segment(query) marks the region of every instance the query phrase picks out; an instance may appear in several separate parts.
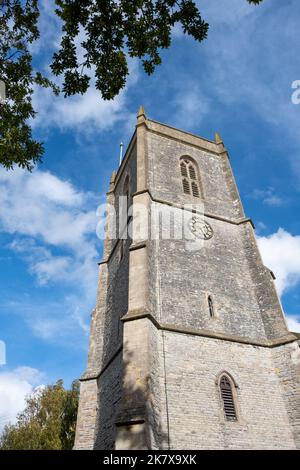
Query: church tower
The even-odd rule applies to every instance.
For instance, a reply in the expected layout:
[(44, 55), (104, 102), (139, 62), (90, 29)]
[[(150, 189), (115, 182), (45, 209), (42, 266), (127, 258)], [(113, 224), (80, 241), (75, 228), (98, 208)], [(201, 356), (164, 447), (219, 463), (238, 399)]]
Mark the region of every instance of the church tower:
[[(283, 312), (274, 285), (274, 275), (263, 263), (256, 242), (251, 220), (245, 216), (230, 165), (228, 153), (219, 135), (212, 141), (149, 119), (141, 106), (138, 113), (136, 129), (118, 171), (112, 175), (106, 201), (109, 207), (103, 260), (99, 263), (99, 285), (96, 307), (92, 315), (88, 365), (82, 378), (75, 447), (79, 449), (300, 449), (300, 350), (297, 336), (288, 331)], [(124, 199), (131, 208), (122, 219)], [(171, 228), (168, 235), (168, 214)], [(115, 227), (118, 233), (112, 236)]]

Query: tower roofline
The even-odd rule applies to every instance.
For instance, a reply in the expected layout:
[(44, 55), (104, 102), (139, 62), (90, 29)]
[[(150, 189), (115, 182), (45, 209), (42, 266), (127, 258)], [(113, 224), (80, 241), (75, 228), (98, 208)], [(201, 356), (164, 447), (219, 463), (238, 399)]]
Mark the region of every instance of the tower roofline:
[[(137, 127), (146, 125), (147, 131), (167, 136), (169, 138), (183, 142), (187, 145), (194, 146), (210, 153), (219, 154), (225, 153), (227, 152), (223, 145), (221, 146), (219, 140), (210, 140), (206, 138), (190, 132), (182, 130), (178, 128), (147, 117), (143, 106), (141, 106), (138, 111), (137, 116)], [(131, 150), (136, 138), (136, 130), (135, 130), (126, 149), (123, 159), (116, 173), (115, 183), (117, 184), (119, 178), (122, 173)], [(164, 129), (169, 130), (164, 132)]]
[(146, 121), (168, 128), (193, 137), (212, 144), (218, 144), (222, 142), (222, 140), (219, 134), (215, 132), (215, 140), (211, 140), (193, 133), (180, 129), (174, 126), (169, 125), (153, 119), (149, 119), (146, 114), (144, 106), (141, 105), (138, 110), (137, 115), (137, 124), (140, 124), (145, 122)]
[(219, 155), (227, 152), (223, 145), (220, 144), (214, 140), (210, 140), (190, 132), (182, 130), (167, 124), (162, 123), (158, 121), (150, 119), (146, 119), (143, 123), (137, 125), (145, 125), (148, 131), (164, 136), (170, 139), (176, 140), (187, 145), (195, 147), (205, 151), (211, 153)]
[(215, 145), (216, 144), (215, 140), (211, 140), (207, 138), (201, 136), (197, 134), (193, 133), (180, 129), (177, 127), (166, 124), (156, 120), (150, 119), (147, 118), (147, 121), (173, 130), (180, 132), (181, 134), (185, 134), (193, 137), (205, 142), (207, 142)]

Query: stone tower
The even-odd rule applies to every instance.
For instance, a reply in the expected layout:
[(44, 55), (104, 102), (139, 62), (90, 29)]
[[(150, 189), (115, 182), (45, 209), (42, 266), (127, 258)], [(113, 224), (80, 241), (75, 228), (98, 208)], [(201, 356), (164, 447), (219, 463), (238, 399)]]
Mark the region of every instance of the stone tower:
[[(120, 195), (133, 207), (133, 217), (128, 213), (117, 237), (107, 236), (104, 243), (104, 256), (99, 268), (99, 287), (96, 307), (92, 315), (88, 367), (82, 378), (75, 449), (300, 449), (300, 351), (297, 336), (288, 331), (283, 313), (274, 285), (274, 276), (263, 263), (258, 250), (251, 220), (246, 218), (230, 166), (228, 154), (219, 135), (212, 141), (148, 119), (142, 106), (138, 113), (136, 129), (118, 171), (112, 175), (106, 202), (116, 209), (117, 221), (121, 211)], [(148, 222), (154, 212), (164, 214), (172, 209), (174, 215), (183, 214), (194, 241), (201, 241), (198, 250), (188, 244), (185, 237), (152, 237)], [(107, 227), (109, 231), (114, 224), (112, 213), (108, 211)], [(132, 224), (134, 234), (126, 239), (123, 235)], [(156, 218), (156, 229), (161, 226), (162, 218)], [(146, 208), (141, 218), (139, 207)]]

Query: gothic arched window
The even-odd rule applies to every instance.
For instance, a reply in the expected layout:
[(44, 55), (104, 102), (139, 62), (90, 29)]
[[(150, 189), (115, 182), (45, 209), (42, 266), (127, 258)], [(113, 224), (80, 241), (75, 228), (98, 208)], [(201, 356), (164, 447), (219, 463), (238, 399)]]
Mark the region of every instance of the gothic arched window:
[(226, 421), (237, 421), (237, 415), (236, 408), (234, 400), (233, 387), (234, 385), (231, 379), (225, 374), (223, 374), (220, 379), (219, 384), (221, 397), (223, 402), (223, 408)]
[(184, 194), (189, 194), (195, 197), (200, 198), (201, 194), (201, 190), (199, 176), (198, 168), (196, 163), (189, 157), (181, 157), (180, 162), (180, 168), (182, 180), (182, 185)]

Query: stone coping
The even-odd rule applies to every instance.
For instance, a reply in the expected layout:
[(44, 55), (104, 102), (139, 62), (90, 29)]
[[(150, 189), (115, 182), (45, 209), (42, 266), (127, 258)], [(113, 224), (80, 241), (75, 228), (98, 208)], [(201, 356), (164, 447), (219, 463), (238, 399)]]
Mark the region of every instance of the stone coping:
[[(128, 313), (121, 318), (122, 322), (138, 320), (145, 318), (151, 321), (156, 328), (160, 330), (182, 334), (203, 337), (217, 340), (226, 341), (253, 346), (267, 348), (273, 348), (294, 342), (300, 339), (300, 333), (295, 333), (289, 332), (289, 334), (285, 336), (275, 340), (255, 341), (249, 338), (244, 338), (236, 336), (228, 335), (221, 333), (216, 333), (212, 331), (203, 329), (196, 329), (188, 327), (182, 327), (170, 324), (161, 324), (149, 313), (142, 311), (134, 311)], [(95, 380), (100, 377), (123, 349), (123, 345), (121, 343), (116, 351), (101, 369), (97, 371), (97, 370), (87, 371), (81, 376), (80, 381)]]

